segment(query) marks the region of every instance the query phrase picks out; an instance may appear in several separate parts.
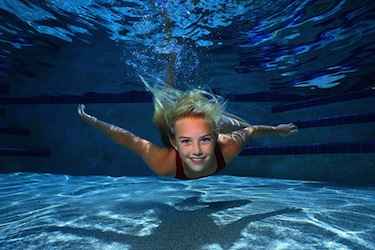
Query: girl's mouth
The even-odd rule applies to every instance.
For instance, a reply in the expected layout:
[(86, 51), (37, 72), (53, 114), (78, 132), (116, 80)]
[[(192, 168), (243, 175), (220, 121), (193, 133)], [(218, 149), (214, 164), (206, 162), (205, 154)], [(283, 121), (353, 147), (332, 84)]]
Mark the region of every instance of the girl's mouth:
[(206, 157), (191, 157), (190, 159), (193, 163), (198, 164), (199, 164), (203, 163)]

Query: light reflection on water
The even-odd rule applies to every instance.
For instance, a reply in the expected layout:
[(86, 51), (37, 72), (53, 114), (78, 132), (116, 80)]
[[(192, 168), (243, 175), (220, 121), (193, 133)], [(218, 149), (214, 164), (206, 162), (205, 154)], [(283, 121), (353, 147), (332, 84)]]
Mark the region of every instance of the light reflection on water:
[(42, 248), (55, 249), (65, 248), (84, 249), (175, 249), (176, 245), (180, 249), (245, 249), (258, 247), (265, 249), (370, 249), (375, 247), (372, 239), (375, 229), (369, 222), (375, 220), (374, 187), (340, 187), (317, 182), (294, 181), (224, 176), (217, 176), (191, 181), (179, 181), (167, 178), (146, 177), (142, 178), (131, 177), (80, 177), (40, 174), (5, 174), (0, 176), (2, 185), (0, 189), (1, 202), (0, 215), (0, 244), (5, 249), (38, 249)]
[[(97, 61), (100, 50), (100, 61), (107, 56), (108, 64), (102, 64), (97, 68), (107, 68), (121, 57), (121, 66), (117, 69), (112, 68), (111, 73), (125, 69), (127, 75), (127, 85), (137, 82), (137, 75), (149, 73), (163, 78), (165, 67), (165, 53), (178, 52), (176, 67), (177, 84), (201, 84), (218, 76), (228, 76), (228, 79), (216, 80), (214, 88), (222, 88), (227, 92), (257, 89), (258, 91), (271, 85), (273, 90), (286, 90), (307, 95), (324, 94), (331, 88), (333, 94), (352, 88), (355, 84), (360, 88), (370, 85), (367, 80), (371, 74), (374, 63), (373, 41), (374, 23), (370, 15), (375, 8), (374, 2), (369, 0), (355, 3), (347, 0), (319, 1), (303, 0), (299, 1), (283, 0), (269, 2), (265, 1), (146, 1), (81, 0), (58, 1), (54, 0), (42, 1), (26, 1), (2, 0), (0, 4), (2, 37), (0, 43), (4, 48), (0, 55), (7, 62), (0, 66), (0, 75), (11, 77), (13, 74), (35, 78), (42, 72), (44, 77), (54, 64), (60, 67), (61, 62), (55, 59), (64, 56), (64, 66), (78, 67), (76, 72), (69, 68), (70, 74), (83, 74), (82, 62), (77, 62), (76, 53), (82, 57), (89, 56)], [(64, 81), (65, 85), (57, 87), (48, 83), (38, 87), (39, 93), (44, 93), (49, 87), (52, 93), (59, 93), (63, 90), (75, 93), (77, 86), (67, 86), (68, 81)], [(119, 73), (106, 87), (115, 91), (121, 87), (123, 73)], [(165, 15), (169, 17), (172, 41), (166, 39), (166, 29), (163, 24)], [(71, 49), (78, 48), (76, 52), (64, 54), (62, 48), (74, 44)], [(35, 61), (29, 58), (28, 53), (50, 57), (37, 56)], [(41, 79), (35, 79), (33, 86), (39, 86)], [(239, 81), (233, 81), (234, 76), (240, 78), (242, 74), (244, 79)], [(16, 82), (24, 82), (22, 77)], [(111, 50), (113, 54), (104, 55)], [(339, 84), (341, 89), (334, 90)]]

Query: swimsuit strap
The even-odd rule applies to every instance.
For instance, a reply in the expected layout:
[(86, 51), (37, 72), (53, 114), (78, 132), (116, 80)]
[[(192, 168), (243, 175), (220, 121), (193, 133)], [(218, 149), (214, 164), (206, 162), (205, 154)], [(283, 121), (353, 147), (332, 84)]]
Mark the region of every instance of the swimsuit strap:
[(226, 166), (226, 162), (225, 161), (222, 153), (219, 146), (217, 144), (215, 147), (215, 151), (217, 162), (217, 168), (215, 172), (215, 174), (221, 171)]
[(175, 178), (183, 180), (189, 180), (185, 174), (183, 168), (182, 161), (179, 155), (178, 151), (176, 151), (176, 171)]

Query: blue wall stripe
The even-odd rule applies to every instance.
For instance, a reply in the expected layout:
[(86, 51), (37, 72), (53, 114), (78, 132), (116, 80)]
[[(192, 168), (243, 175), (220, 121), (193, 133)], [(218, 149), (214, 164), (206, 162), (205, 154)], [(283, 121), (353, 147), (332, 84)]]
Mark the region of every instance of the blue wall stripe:
[(0, 104), (56, 104), (75, 104), (102, 103), (135, 103), (140, 102), (140, 103), (152, 101), (152, 96), (149, 92), (134, 91), (124, 92), (126, 93), (115, 94), (88, 92), (81, 96), (67, 95), (60, 95), (56, 96), (44, 95), (35, 97), (15, 98), (0, 98)]
[(10, 128), (6, 126), (0, 126), (0, 134), (4, 134), (19, 135), (30, 135), (30, 131), (27, 129)]
[(4, 83), (1, 83), (0, 81), (0, 93), (3, 94), (8, 94), (10, 89), (10, 87), (8, 84)]
[[(10, 97), (0, 98), (0, 104), (69, 104), (92, 103), (113, 103), (150, 102), (152, 101), (152, 97), (150, 93), (145, 91), (130, 91), (118, 94), (88, 92), (81, 96), (67, 95), (58, 95), (54, 96), (50, 95), (46, 95), (31, 97)], [(270, 92), (258, 92), (260, 93), (242, 94), (236, 94), (224, 96), (224, 97), (232, 102), (276, 102), (297, 101), (306, 100), (305, 96), (286, 94), (281, 94)]]
[[(224, 95), (225, 99), (227, 99), (232, 102), (287, 102), (296, 101), (294, 102), (306, 100), (307, 97), (305, 96), (289, 94), (283, 94), (272, 92), (258, 92), (256, 93), (242, 94)], [(318, 96), (309, 96), (310, 99), (320, 97)]]
[(375, 141), (366, 141), (364, 142), (351, 142), (329, 143), (300, 144), (289, 145), (269, 146), (263, 146), (245, 147), (240, 154), (240, 156), (261, 155), (287, 155), (310, 154), (331, 154), (354, 153), (375, 153)]
[[(81, 96), (69, 95), (44, 95), (32, 97), (8, 97), (0, 98), (0, 104), (69, 104), (78, 104), (82, 103), (86, 104), (91, 103), (143, 103), (152, 101), (152, 96), (149, 92), (143, 91), (131, 91), (127, 92), (110, 94), (112, 93), (102, 93), (88, 92)], [(295, 102), (281, 106), (276, 106), (272, 108), (272, 112), (280, 112), (293, 109), (326, 104), (339, 101), (343, 101), (372, 96), (375, 96), (375, 90), (372, 88), (363, 90), (325, 97), (318, 97), (306, 100), (305, 96), (286, 94), (281, 94), (270, 92), (262, 92), (246, 94), (242, 94), (224, 95), (223, 97), (231, 102), (278, 102), (293, 101)]]
[(370, 122), (375, 122), (375, 112), (363, 112), (365, 113), (354, 114), (350, 114), (337, 116), (325, 117), (314, 119), (304, 120), (291, 122), (294, 123), (299, 129), (305, 128), (316, 127), (331, 126), (347, 124), (363, 123)]
[(51, 154), (52, 153), (48, 150), (35, 150), (23, 148), (0, 148), (0, 156), (13, 157), (49, 157)]
[(368, 88), (362, 90), (350, 92), (324, 97), (315, 98), (307, 100), (296, 102), (278, 106), (275, 106), (271, 109), (273, 113), (283, 112), (291, 110), (300, 109), (308, 107), (323, 105), (334, 103), (364, 98), (375, 96), (375, 86)]

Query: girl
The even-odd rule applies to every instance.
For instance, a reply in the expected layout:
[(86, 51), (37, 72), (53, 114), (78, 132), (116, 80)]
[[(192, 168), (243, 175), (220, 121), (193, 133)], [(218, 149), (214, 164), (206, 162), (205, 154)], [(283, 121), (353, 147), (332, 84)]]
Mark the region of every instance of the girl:
[(161, 87), (152, 87), (145, 79), (141, 77), (146, 87), (153, 95), (155, 109), (153, 119), (161, 134), (164, 147), (159, 146), (145, 139), (139, 137), (124, 129), (100, 120), (86, 113), (84, 105), (78, 105), (78, 112), (83, 120), (106, 135), (115, 142), (129, 149), (141, 157), (148, 166), (157, 174), (161, 176), (171, 176), (182, 180), (195, 179), (216, 174), (240, 153), (244, 146), (253, 138), (274, 134), (286, 136), (297, 133), (297, 127), (293, 124), (283, 124), (276, 126), (252, 126), (240, 118), (224, 112), (224, 104), (213, 94), (199, 90), (194, 90), (182, 92), (166, 84)]

